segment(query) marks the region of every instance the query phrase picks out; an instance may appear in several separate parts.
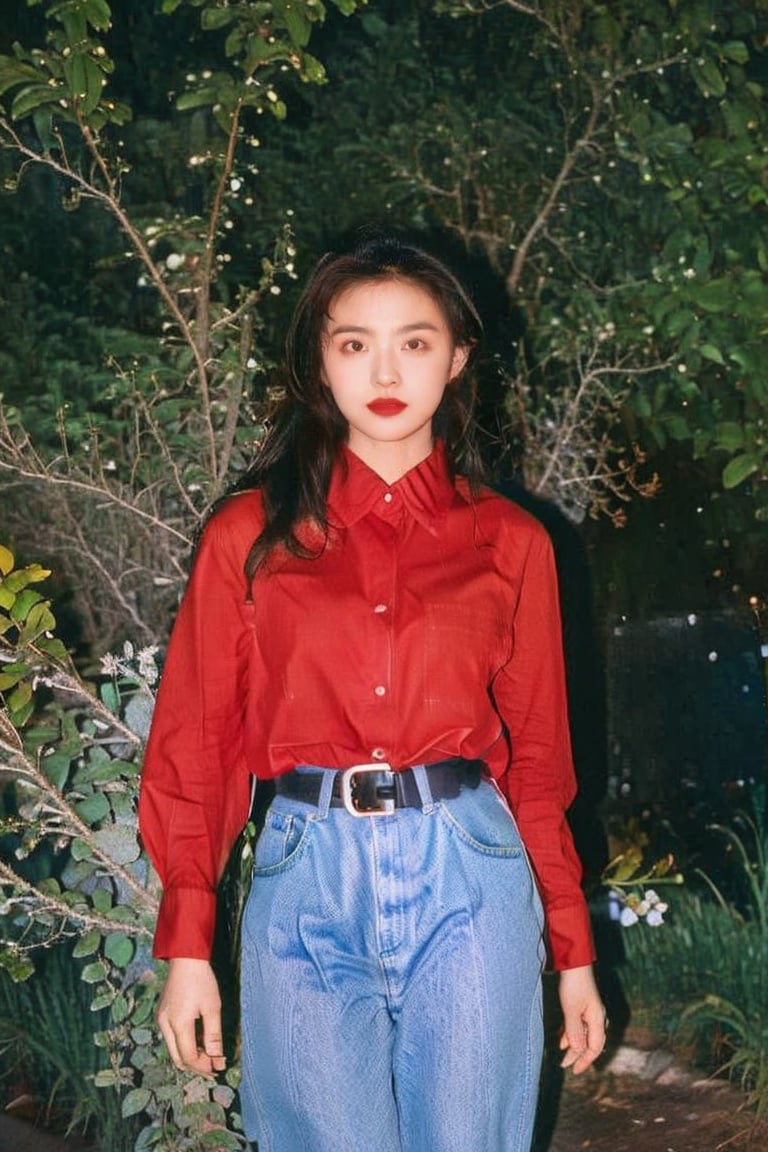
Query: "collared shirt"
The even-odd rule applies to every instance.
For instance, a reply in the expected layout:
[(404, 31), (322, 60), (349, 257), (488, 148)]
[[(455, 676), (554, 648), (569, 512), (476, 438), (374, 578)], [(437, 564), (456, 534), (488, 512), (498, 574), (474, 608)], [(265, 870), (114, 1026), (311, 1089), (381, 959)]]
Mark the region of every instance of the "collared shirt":
[(556, 576), (549, 537), (539, 523), (513, 503), (484, 488), (473, 495), (464, 479), (452, 481), (440, 443), (426, 460), (390, 486), (346, 448), (334, 472), (328, 498), (330, 532), (326, 542), (317, 530), (317, 555), (305, 560), (281, 550), (257, 576), (249, 596), (243, 572), (246, 555), (264, 523), (260, 493), (241, 492), (226, 502), (207, 524), (171, 638), (144, 763), (140, 800), (140, 830), (164, 887), (155, 940), (156, 956), (209, 957), (213, 933), (216, 885), (235, 838), (248, 817), (251, 775), (269, 779), (303, 764), (340, 768), (377, 761), (400, 768), (459, 756), (484, 759), (510, 803), (535, 872), (546, 912), (551, 956), (556, 969), (589, 964), (594, 957), (580, 868), (564, 813), (576, 794), (568, 728)]

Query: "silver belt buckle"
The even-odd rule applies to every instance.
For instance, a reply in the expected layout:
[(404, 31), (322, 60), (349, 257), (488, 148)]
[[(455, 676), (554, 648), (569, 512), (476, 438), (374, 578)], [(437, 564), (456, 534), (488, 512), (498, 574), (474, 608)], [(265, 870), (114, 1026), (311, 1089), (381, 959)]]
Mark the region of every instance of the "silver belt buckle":
[(376, 807), (360, 807), (354, 795), (355, 777), (359, 775), (379, 774), (384, 778), (379, 782), (372, 782), (376, 788), (380, 784), (395, 787), (394, 773), (390, 765), (385, 762), (356, 765), (342, 771), (340, 775), (340, 789), (341, 799), (346, 810), (351, 815), (357, 817), (367, 817), (387, 815), (395, 811), (396, 805), (394, 797), (376, 797)]

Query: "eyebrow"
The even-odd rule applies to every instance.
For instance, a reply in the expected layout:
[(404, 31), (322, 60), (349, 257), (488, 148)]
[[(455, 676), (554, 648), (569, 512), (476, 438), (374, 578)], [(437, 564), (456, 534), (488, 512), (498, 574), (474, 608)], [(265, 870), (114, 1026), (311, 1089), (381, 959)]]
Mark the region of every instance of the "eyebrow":
[[(357, 334), (370, 335), (372, 330), (363, 326), (345, 325), (339, 325), (328, 329), (328, 336), (333, 337), (342, 334)], [(403, 335), (416, 331), (421, 331), (425, 330), (435, 332), (440, 332), (439, 327), (431, 322), (424, 321), (405, 325), (398, 329), (396, 334)]]

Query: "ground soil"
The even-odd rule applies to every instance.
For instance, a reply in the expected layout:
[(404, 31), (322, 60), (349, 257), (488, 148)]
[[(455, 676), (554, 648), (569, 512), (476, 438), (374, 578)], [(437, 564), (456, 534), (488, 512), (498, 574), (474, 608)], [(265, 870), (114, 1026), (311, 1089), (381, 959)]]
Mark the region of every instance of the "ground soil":
[(768, 1152), (768, 1129), (756, 1130), (750, 1115), (743, 1108), (743, 1097), (728, 1084), (685, 1080), (669, 1083), (644, 1080), (632, 1075), (619, 1075), (603, 1072), (577, 1080), (572, 1078), (564, 1085), (554, 1132), (546, 1152)]
[[(756, 1129), (743, 1106), (743, 1098), (734, 1088), (723, 1082), (699, 1079), (677, 1066), (670, 1055), (657, 1051), (642, 1051), (628, 1046), (618, 1050), (602, 1067), (578, 1078), (553, 1075), (545, 1091), (542, 1112), (543, 1122), (535, 1152), (768, 1152), (768, 1128)], [(37, 1130), (27, 1121), (0, 1113), (0, 1152), (88, 1152), (83, 1143)], [(375, 1144), (359, 1152), (376, 1152)]]

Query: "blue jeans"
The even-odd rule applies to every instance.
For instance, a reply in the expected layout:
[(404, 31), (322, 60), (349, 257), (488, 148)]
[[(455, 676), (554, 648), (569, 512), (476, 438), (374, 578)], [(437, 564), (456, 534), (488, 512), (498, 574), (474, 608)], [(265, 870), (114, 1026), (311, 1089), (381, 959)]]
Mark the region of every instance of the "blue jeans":
[(318, 807), (282, 795), (274, 799), (256, 848), (253, 882), (244, 916), (242, 943), (242, 1108), (246, 1133), (262, 1152), (529, 1152), (542, 1050), (541, 973), (543, 958), (541, 906), (515, 823), (495, 786), (486, 780), (454, 799), (433, 803), (424, 771), (415, 769), (423, 808), (404, 808), (386, 816), (355, 818), (341, 808), (329, 808), (331, 773), (327, 773)]

